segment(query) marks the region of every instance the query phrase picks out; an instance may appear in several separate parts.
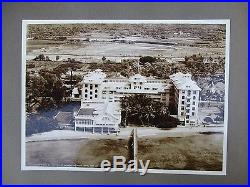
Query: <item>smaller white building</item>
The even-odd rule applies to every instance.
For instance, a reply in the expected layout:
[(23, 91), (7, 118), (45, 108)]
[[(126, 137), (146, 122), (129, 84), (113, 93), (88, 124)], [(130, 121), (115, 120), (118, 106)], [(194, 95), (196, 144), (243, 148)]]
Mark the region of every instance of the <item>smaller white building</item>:
[(102, 102), (98, 102), (88, 101), (90, 102), (86, 102), (82, 103), (81, 108), (75, 114), (75, 131), (78, 130), (86, 132), (99, 133), (104, 134), (115, 133), (119, 132), (119, 126), (121, 119), (121, 114), (119, 106), (117, 106), (113, 104)]
[(72, 99), (79, 98), (80, 97), (80, 93), (78, 88), (76, 87), (74, 87), (72, 91)]

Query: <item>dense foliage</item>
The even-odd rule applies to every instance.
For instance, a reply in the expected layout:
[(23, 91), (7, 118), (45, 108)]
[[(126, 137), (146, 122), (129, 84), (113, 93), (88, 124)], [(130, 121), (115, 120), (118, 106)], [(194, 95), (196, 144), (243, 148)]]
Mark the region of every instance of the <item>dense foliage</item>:
[(139, 59), (140, 63), (140, 65), (142, 65), (148, 62), (148, 63), (152, 63), (156, 61), (157, 59), (154, 57), (149, 56), (145, 56), (143, 57), (142, 57)]
[(139, 126), (155, 126), (161, 128), (165, 128), (176, 127), (179, 122), (178, 121), (178, 120), (170, 116), (169, 113), (168, 108), (165, 103), (159, 102), (160, 101), (155, 101), (151, 98), (143, 94), (136, 94), (128, 97), (124, 97), (121, 99), (122, 119), (122, 123), (125, 127), (128, 123), (132, 123)]
[(63, 87), (63, 84), (61, 80), (55, 75), (51, 73), (43, 71), (40, 75), (42, 76), (30, 76), (27, 72), (26, 79), (26, 104), (27, 110), (28, 112), (35, 108), (39, 110), (49, 109), (54, 107), (60, 105), (62, 101), (65, 94), (65, 87)]

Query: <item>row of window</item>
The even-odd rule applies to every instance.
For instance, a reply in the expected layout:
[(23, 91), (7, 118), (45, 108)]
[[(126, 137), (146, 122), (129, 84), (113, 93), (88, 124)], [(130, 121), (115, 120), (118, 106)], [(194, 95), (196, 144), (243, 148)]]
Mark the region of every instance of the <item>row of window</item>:
[(98, 126), (114, 126), (116, 124), (95, 124)]
[[(85, 89), (85, 93), (89, 92), (88, 91), (88, 89)], [(99, 91), (97, 90), (93, 91), (96, 93)], [(90, 95), (91, 94), (94, 92), (90, 91)]]
[(194, 125), (196, 123), (193, 121), (186, 120), (186, 123), (189, 123)]
[[(194, 101), (193, 100), (192, 105), (195, 105), (197, 103)], [(181, 104), (184, 105), (185, 103), (185, 101), (181, 101)], [(186, 104), (188, 105), (186, 106), (190, 106), (190, 104)], [(187, 101), (189, 103), (190, 101), (191, 100)]]
[(104, 82), (128, 82), (127, 80), (123, 80), (119, 79), (121, 80), (117, 79), (116, 80), (112, 79), (106, 80), (108, 79), (104, 80)]
[[(181, 110), (185, 110), (185, 107), (183, 106), (181, 106)], [(195, 111), (195, 107), (192, 107), (192, 110)], [(189, 105), (186, 106), (187, 108), (190, 107), (190, 105), (188, 106)], [(188, 108), (187, 110), (189, 110)]]
[[(184, 116), (185, 113), (183, 112), (181, 112), (181, 116)], [(195, 112), (192, 112), (191, 115), (194, 116), (195, 116)], [(186, 115), (186, 119), (189, 119), (189, 115)]]
[(93, 125), (93, 120), (84, 119), (82, 120), (77, 120), (76, 123), (77, 124), (92, 125)]
[[(87, 122), (83, 120), (79, 121), (81, 120), (77, 121), (76, 120), (76, 124), (81, 125), (93, 125), (93, 120), (89, 121), (91, 122)], [(94, 124), (97, 126), (113, 126), (116, 124)]]
[[(104, 80), (104, 82), (128, 82), (128, 80), (118, 79), (108, 79)], [(150, 80), (146, 82), (149, 83), (166, 83), (166, 81), (160, 81), (154, 80)], [(135, 80), (140, 80), (137, 78), (135, 78)], [(139, 83), (142, 84), (142, 82)]]
[(88, 87), (88, 85), (90, 89), (93, 89), (93, 87), (98, 88), (98, 84), (93, 84), (95, 85), (91, 84), (85, 84), (85, 87)]
[(147, 83), (166, 83), (166, 81), (154, 81), (156, 80), (153, 81), (149, 80), (151, 81), (147, 81)]
[[(142, 87), (140, 86), (134, 86), (134, 89), (142, 89)], [(149, 90), (151, 89), (147, 87), (145, 88), (143, 89), (145, 90)], [(132, 88), (124, 87), (124, 89), (127, 89), (125, 90), (130, 89)], [(120, 87), (116, 87), (117, 90), (118, 88), (118, 90), (123, 88)], [(158, 88), (152, 88), (152, 90), (158, 90)], [(103, 91), (103, 94), (106, 94), (106, 91)], [(108, 92), (111, 94), (114, 92), (112, 91)], [(87, 92), (86, 89), (85, 91)]]
[[(94, 98), (98, 98), (98, 95), (96, 94), (95, 93)], [(85, 94), (85, 98), (89, 97), (88, 96), (88, 94)], [(89, 99), (93, 99), (92, 95), (91, 97), (90, 95)]]
[[(196, 96), (193, 96), (193, 100), (197, 99), (196, 98)], [(182, 99), (185, 99), (185, 96), (182, 96)], [(190, 99), (187, 99), (187, 102), (190, 102)]]
[[(144, 83), (140, 82), (138, 83), (141, 85)], [(132, 82), (135, 84), (137, 84), (137, 82)]]
[[(190, 95), (192, 91), (191, 90), (187, 90), (188, 95), (189, 93)], [(182, 93), (184, 94), (187, 92), (185, 90), (182, 90)], [(197, 92), (198, 91), (193, 91), (193, 94), (196, 94)]]
[(134, 86), (134, 89), (141, 89), (141, 86)]
[[(113, 94), (115, 92), (113, 91), (109, 91), (109, 94)], [(108, 91), (103, 91), (102, 94), (106, 94), (107, 92)]]

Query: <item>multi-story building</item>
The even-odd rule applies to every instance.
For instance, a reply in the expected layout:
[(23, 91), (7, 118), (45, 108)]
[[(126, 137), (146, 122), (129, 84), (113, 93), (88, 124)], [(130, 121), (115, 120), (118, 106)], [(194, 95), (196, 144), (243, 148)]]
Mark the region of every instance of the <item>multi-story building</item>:
[[(164, 102), (168, 104), (172, 102), (176, 109), (176, 114), (179, 120), (184, 122), (187, 125), (196, 125), (198, 121), (197, 121), (199, 94), (200, 89), (197, 85), (195, 81), (192, 80), (190, 74), (177, 73), (170, 76), (170, 79), (165, 80), (152, 77), (147, 77), (137, 74), (128, 78), (118, 75), (113, 77), (109, 77), (101, 70), (98, 69), (84, 76), (81, 94), (81, 108), (75, 115), (75, 130), (85, 130), (90, 128), (94, 131), (108, 132), (117, 132), (119, 129), (119, 125), (121, 121), (120, 98), (126, 96), (133, 94), (145, 94), (153, 99), (157, 101)], [(75, 90), (72, 94), (72, 98), (76, 98), (80, 95)]]
[(173, 102), (175, 105), (176, 110), (177, 108), (177, 116), (180, 121), (185, 122), (182, 124), (187, 125), (198, 125), (198, 113), (199, 95), (200, 89), (195, 81), (193, 81), (191, 77), (192, 77), (191, 74), (185, 74), (178, 72), (178, 73), (171, 75), (170, 76), (171, 81), (173, 86), (172, 88)]

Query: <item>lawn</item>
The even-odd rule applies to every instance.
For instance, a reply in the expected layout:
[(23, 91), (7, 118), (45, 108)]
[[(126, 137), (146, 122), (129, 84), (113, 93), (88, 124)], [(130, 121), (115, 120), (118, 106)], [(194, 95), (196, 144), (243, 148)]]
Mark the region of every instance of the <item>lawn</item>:
[(128, 155), (127, 145), (129, 140), (125, 139), (113, 139), (115, 140), (107, 139), (81, 139), (77, 140), (58, 140), (31, 142), (26, 142), (26, 166), (47, 166), (51, 167), (66, 166), (73, 166), (77, 165), (79, 167), (100, 167), (100, 163), (104, 160), (108, 160), (111, 162), (113, 156), (124, 156), (126, 159)]
[[(223, 152), (223, 133), (213, 132), (193, 133), (186, 135), (183, 133), (168, 134), (169, 136), (162, 134), (154, 135), (144, 132), (142, 137), (141, 133), (142, 130), (140, 130), (138, 141), (138, 159), (145, 161), (150, 160), (149, 168), (154, 169), (183, 170), (191, 170), (222, 171)], [(90, 138), (79, 139), (57, 140), (30, 142), (26, 142), (26, 164), (29, 166), (35, 165), (48, 166), (65, 166), (92, 167), (100, 167), (100, 163), (104, 160), (108, 160), (112, 163), (113, 156), (123, 156), (128, 160), (129, 153), (128, 148), (128, 140), (124, 133), (123, 138), (115, 137), (107, 137), (102, 139)]]
[(124, 139), (110, 140), (112, 139), (102, 139), (98, 140), (89, 140), (86, 145), (83, 145), (79, 150), (74, 161), (75, 164), (80, 167), (100, 167), (101, 162), (104, 160), (108, 160), (112, 163), (113, 156), (123, 156), (127, 159), (128, 155), (128, 151), (127, 147), (128, 143), (128, 140)]
[(222, 170), (223, 152), (223, 134), (210, 134), (206, 135), (202, 135), (198, 135), (183, 137), (169, 137), (159, 138), (155, 137), (149, 138), (147, 137), (143, 138), (139, 138), (138, 143), (138, 159), (146, 160), (150, 160), (149, 168), (154, 169), (184, 170), (193, 170), (220, 171)]

